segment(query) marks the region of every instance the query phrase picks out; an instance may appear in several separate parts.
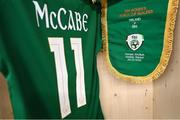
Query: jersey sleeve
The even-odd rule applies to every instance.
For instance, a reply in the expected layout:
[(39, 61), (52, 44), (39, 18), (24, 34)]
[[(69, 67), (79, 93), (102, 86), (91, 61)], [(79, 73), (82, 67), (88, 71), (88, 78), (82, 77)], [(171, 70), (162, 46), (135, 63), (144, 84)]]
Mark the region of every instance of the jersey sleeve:
[(0, 54), (0, 73), (1, 73), (5, 76), (6, 76), (8, 72), (7, 73), (7, 68), (4, 60), (1, 56)]
[[(2, 36), (1, 36), (1, 28), (0, 28), (0, 73), (2, 73), (3, 70), (3, 62), (2, 61), (3, 61), (2, 58), (3, 55), (2, 55)], [(1, 13), (1, 9), (2, 9), (3, 1), (0, 1), (0, 13)], [(0, 24), (0, 25), (2, 25)], [(1, 27), (1, 26), (0, 27)]]
[(3, 60), (1, 50), (0, 53), (0, 72), (3, 73), (2, 70), (3, 72)]
[[(5, 47), (3, 43), (3, 41), (5, 41), (4, 37), (3, 39), (3, 35), (4, 25), (5, 27), (3, 20), (3, 18), (5, 14), (4, 15), (4, 11), (6, 8), (5, 6), (10, 2), (8, 2), (5, 0), (1, 0), (0, 3), (0, 17), (1, 15), (0, 24), (0, 73), (1, 73), (6, 77), (8, 74), (9, 73), (8, 68), (7, 66), (9, 66), (5, 63), (7, 63), (7, 59)], [(12, 0), (8, 0), (10, 1)]]
[(2, 45), (2, 41), (1, 32), (0, 34), (0, 72), (2, 72), (2, 51), (1, 53)]
[(96, 53), (98, 53), (102, 48), (102, 36), (101, 23), (101, 7), (99, 3), (98, 7), (98, 11), (96, 12), (98, 12), (98, 16), (97, 29), (96, 43)]
[(0, 54), (0, 72), (2, 72), (2, 59)]
[(8, 72), (7, 66), (5, 58), (5, 53), (3, 47), (4, 49), (2, 42), (2, 37), (0, 32), (0, 73), (1, 73), (5, 76), (7, 76)]

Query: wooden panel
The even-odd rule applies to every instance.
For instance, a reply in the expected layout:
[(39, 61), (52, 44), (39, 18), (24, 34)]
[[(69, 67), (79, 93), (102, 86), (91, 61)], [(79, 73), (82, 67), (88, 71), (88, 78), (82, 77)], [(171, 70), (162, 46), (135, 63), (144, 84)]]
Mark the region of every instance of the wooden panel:
[(161, 118), (165, 119), (172, 118), (179, 118), (180, 120), (180, 75), (179, 77), (180, 73), (180, 12), (178, 12), (178, 16), (175, 33), (174, 46), (172, 54), (169, 65), (166, 70), (164, 75), (158, 80), (155, 82), (154, 83), (154, 118)]
[(123, 119), (132, 118), (144, 118), (148, 119), (153, 118), (153, 94), (152, 83), (148, 83), (141, 85), (132, 84), (119, 79), (114, 78), (111, 73), (109, 73), (105, 64), (104, 58), (102, 53), (101, 52), (98, 56), (98, 68), (100, 79), (100, 96), (102, 104), (103, 111), (105, 116), (105, 118), (119, 118)]

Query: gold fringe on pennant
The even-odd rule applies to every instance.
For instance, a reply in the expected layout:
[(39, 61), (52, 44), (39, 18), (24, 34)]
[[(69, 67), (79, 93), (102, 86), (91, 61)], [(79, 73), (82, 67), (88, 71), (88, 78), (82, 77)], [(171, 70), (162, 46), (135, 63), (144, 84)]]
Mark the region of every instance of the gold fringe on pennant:
[(173, 45), (174, 31), (175, 26), (176, 18), (178, 7), (179, 0), (169, 0), (168, 7), (166, 22), (164, 37), (164, 44), (162, 54), (160, 59), (160, 63), (158, 64), (156, 68), (153, 72), (146, 76), (131, 76), (123, 74), (116, 70), (112, 65), (110, 61), (109, 54), (108, 38), (108, 34), (107, 15), (107, 0), (102, 0), (102, 14), (101, 18), (102, 26), (102, 32), (103, 48), (103, 52), (107, 66), (108, 66), (108, 68), (113, 75), (118, 78), (121, 79), (132, 82), (133, 83), (139, 84), (143, 83), (147, 81), (152, 81), (158, 79), (164, 72), (168, 64), (171, 54)]

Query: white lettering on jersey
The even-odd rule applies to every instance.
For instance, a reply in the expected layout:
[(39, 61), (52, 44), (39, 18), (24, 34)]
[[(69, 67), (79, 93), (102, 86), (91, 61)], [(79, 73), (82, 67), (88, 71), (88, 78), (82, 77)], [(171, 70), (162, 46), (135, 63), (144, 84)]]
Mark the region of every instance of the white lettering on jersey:
[(67, 26), (65, 24), (63, 27), (61, 20), (61, 12), (63, 12), (65, 16), (66, 12), (67, 11), (63, 8), (60, 8), (58, 12), (58, 23), (60, 27), (62, 30), (66, 30), (67, 28)]
[(75, 11), (76, 19), (76, 25), (77, 31), (81, 31), (82, 29), (81, 17), (80, 13), (76, 12)]
[(70, 12), (69, 16), (69, 20), (68, 24), (69, 22), (68, 29), (69, 30), (75, 30), (73, 31), (77, 30), (75, 28), (75, 24), (73, 19), (73, 15), (71, 10), (69, 10), (69, 14)]
[[(87, 32), (88, 30), (87, 24), (88, 22), (88, 15), (86, 14), (81, 14), (80, 12), (69, 10), (64, 9), (66, 8), (59, 8), (58, 12), (52, 11), (49, 12), (48, 5), (46, 4), (44, 4), (42, 9), (37, 1), (33, 1), (35, 8), (36, 19), (38, 27), (40, 27), (40, 20), (45, 20), (45, 24), (46, 28), (58, 29), (59, 27), (61, 30), (65, 30), (82, 31)], [(66, 18), (69, 18), (65, 21), (61, 20)], [(59, 24), (56, 24), (57, 23)]]
[(40, 27), (39, 21), (39, 17), (38, 17), (39, 15), (42, 20), (44, 17), (45, 14), (46, 26), (48, 28), (49, 28), (49, 24), (48, 11), (47, 6), (45, 3), (42, 11), (37, 1), (33, 1), (33, 2), (35, 6), (36, 17), (37, 21), (38, 27)]
[(57, 29), (59, 27), (56, 25), (54, 25), (53, 21), (53, 17), (56, 18), (56, 13), (52, 11), (50, 14), (50, 23), (53, 29)]
[(87, 29), (85, 25), (87, 22), (88, 16), (89, 15), (85, 14), (83, 16), (83, 28), (86, 33), (88, 31), (88, 27)]

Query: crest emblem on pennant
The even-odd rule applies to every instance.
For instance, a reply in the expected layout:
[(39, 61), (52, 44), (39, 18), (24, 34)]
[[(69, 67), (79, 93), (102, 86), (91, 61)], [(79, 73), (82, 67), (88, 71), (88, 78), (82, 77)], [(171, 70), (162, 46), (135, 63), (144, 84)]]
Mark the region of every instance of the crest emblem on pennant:
[(144, 40), (144, 36), (140, 34), (132, 34), (128, 36), (126, 41), (128, 45), (130, 48), (131, 49), (134, 51), (138, 50), (142, 45), (142, 44)]

